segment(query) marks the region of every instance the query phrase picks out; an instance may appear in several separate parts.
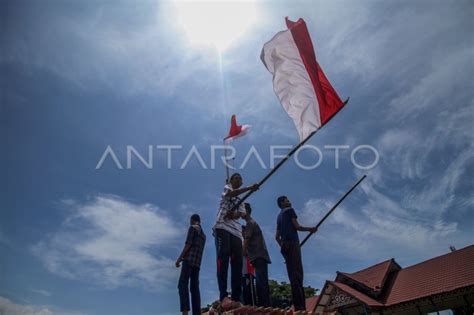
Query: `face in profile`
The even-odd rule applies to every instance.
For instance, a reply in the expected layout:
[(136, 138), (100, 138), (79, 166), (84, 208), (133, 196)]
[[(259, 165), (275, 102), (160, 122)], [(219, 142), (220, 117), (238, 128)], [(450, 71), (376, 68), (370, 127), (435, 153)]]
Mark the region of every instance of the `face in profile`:
[(242, 185), (242, 177), (239, 175), (237, 174), (233, 176), (232, 177), (230, 181), (230, 182), (233, 188), (240, 188)]
[(250, 204), (246, 203), (245, 204), (245, 209), (246, 215), (245, 213), (245, 218), (248, 218), (246, 219), (250, 218), (252, 210)]
[(287, 208), (291, 207), (291, 203), (288, 198), (286, 198), (282, 201), (281, 205), (282, 203), (282, 208)]

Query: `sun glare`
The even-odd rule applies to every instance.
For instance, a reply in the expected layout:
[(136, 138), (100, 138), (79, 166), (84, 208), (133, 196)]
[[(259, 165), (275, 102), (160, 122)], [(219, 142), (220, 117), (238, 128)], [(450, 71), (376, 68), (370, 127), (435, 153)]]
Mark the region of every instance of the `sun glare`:
[(232, 44), (232, 42), (242, 35), (256, 20), (256, 9), (254, 1), (182, 1), (176, 0), (175, 5), (179, 21), (191, 43), (203, 45), (212, 45), (222, 52)]

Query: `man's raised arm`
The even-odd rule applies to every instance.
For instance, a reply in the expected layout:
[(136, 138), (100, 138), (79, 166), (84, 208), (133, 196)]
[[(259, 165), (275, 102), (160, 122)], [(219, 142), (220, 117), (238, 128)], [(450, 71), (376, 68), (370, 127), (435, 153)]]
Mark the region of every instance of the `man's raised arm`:
[(248, 191), (255, 191), (259, 189), (259, 185), (258, 184), (254, 184), (248, 187), (240, 188), (228, 191), (225, 195), (225, 197), (232, 198), (237, 196)]

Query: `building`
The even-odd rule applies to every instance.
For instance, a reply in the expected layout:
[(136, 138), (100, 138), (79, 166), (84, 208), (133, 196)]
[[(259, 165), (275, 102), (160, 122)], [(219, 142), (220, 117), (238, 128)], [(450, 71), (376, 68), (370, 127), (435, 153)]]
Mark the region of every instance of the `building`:
[[(321, 291), (319, 296), (308, 298), (306, 302), (307, 314), (328, 315), (403, 315), (436, 313), (445, 310), (450, 310), (456, 315), (474, 315), (474, 244), (462, 249), (451, 252), (405, 268), (401, 267), (394, 259), (390, 259), (353, 273), (338, 272), (334, 281), (327, 281)], [(225, 314), (229, 315), (244, 314), (284, 314), (289, 315), (294, 313), (291, 309), (266, 309), (249, 306), (244, 306), (238, 309), (230, 310), (224, 312), (212, 311), (208, 314)]]
[(451, 252), (408, 267), (402, 268), (393, 258), (353, 273), (338, 272), (335, 281), (326, 281), (315, 307), (312, 311), (317, 314), (330, 313), (347, 315), (360, 314), (382, 314), (386, 315), (399, 314), (424, 314), (446, 310), (452, 310), (454, 314), (473, 314), (474, 308), (474, 245)]

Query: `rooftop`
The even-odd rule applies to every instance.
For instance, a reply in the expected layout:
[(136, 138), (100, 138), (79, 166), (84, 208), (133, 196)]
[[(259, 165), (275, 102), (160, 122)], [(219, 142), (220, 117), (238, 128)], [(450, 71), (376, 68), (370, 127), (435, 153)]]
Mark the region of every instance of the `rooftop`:
[(460, 289), (474, 286), (474, 244), (466, 247), (419, 263), (405, 268), (400, 267), (393, 258), (353, 273), (339, 272), (335, 281), (327, 281), (327, 283), (338, 288), (354, 298), (371, 307), (387, 307)]

